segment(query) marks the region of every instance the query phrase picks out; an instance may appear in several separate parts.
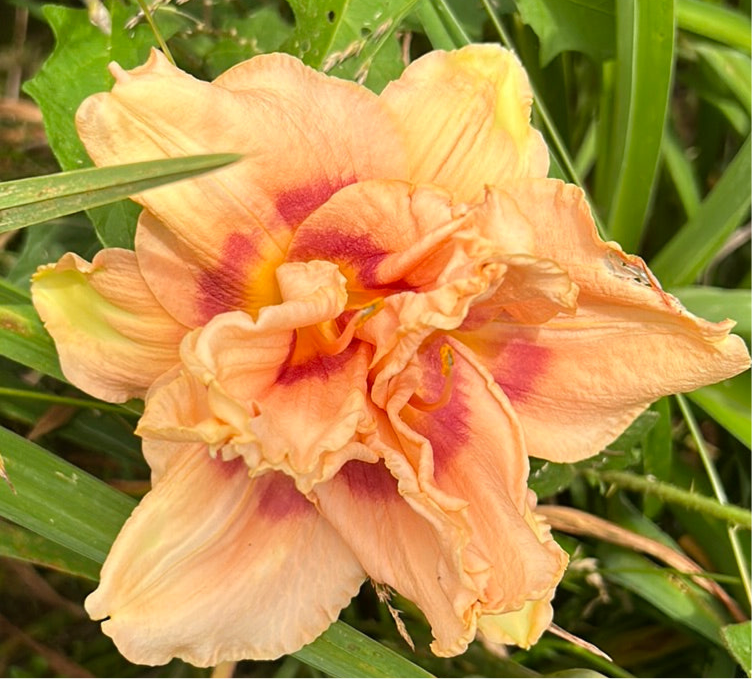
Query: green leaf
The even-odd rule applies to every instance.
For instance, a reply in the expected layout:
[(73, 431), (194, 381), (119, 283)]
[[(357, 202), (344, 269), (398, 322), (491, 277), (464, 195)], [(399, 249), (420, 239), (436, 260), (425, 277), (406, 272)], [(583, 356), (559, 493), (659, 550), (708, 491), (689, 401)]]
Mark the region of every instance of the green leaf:
[(650, 262), (651, 269), (666, 288), (691, 284), (701, 271), (707, 266), (724, 243), (747, 215), (750, 207), (750, 183), (752, 179), (750, 163), (750, 138), (748, 137), (715, 186), (702, 203), (695, 214)]
[(561, 52), (571, 50), (585, 53), (597, 61), (602, 61), (612, 58), (614, 54), (615, 35), (614, 0), (515, 0), (523, 21), (531, 27), (540, 40), (540, 64), (545, 65)]
[(594, 670), (583, 668), (574, 668), (567, 670), (563, 670), (544, 675), (546, 677), (558, 677), (601, 678), (606, 679), (607, 675), (602, 674)]
[(662, 155), (667, 169), (677, 191), (687, 218), (692, 218), (697, 211), (701, 202), (701, 198), (699, 186), (693, 165), (684, 149), (680, 144), (673, 130), (670, 125), (664, 132), (662, 143)]
[(724, 643), (732, 655), (739, 663), (747, 676), (752, 676), (752, 623), (749, 621), (741, 623), (728, 625), (722, 628), (721, 632)]
[(749, 371), (735, 377), (735, 378), (702, 388), (686, 395), (747, 447), (752, 447), (752, 400), (750, 394), (751, 384)]
[(729, 319), (736, 320), (735, 333), (749, 336), (752, 332), (752, 298), (749, 290), (729, 289), (697, 285), (699, 286), (688, 286), (670, 289), (671, 294), (675, 295), (689, 311), (696, 315), (714, 322), (718, 322)]
[(99, 576), (100, 565), (96, 562), (25, 529), (0, 520), (0, 556), (18, 559), (96, 581)]
[(380, 91), (389, 80), (399, 76), (404, 67), (398, 44), (394, 38), (394, 31), (415, 6), (418, 0), (332, 0), (324, 4), (318, 0), (288, 0), (296, 18), (296, 29), (284, 49), (301, 58), (308, 65), (333, 75), (362, 82), (375, 91)]
[(713, 77), (723, 84), (733, 93), (737, 100), (744, 108), (749, 116), (752, 111), (752, 77), (751, 73), (752, 61), (749, 56), (727, 47), (697, 41), (692, 45), (695, 51), (711, 72)]
[(0, 480), (0, 515), (64, 547), (101, 564), (121, 526), (135, 505), (135, 501), (109, 487), (94, 477), (12, 432), (0, 426), (0, 449), (4, 462), (5, 472), (12, 487)]
[(417, 17), (424, 29), (434, 49), (452, 50), (470, 43), (470, 39), (450, 5), (444, 0), (421, 0), (417, 7), (416, 12)]
[[(208, 68), (208, 76), (214, 78), (238, 63), (259, 54), (277, 51), (292, 33), (292, 27), (283, 20), (276, 8), (270, 7), (263, 7), (245, 16), (228, 16), (224, 17), (219, 30), (221, 37), (215, 41), (203, 56)], [(197, 41), (187, 38), (185, 44), (195, 48)]]
[[(651, 406), (650, 412), (658, 414), (658, 419), (653, 427), (644, 434), (642, 444), (643, 469), (645, 474), (662, 481), (670, 481), (673, 462), (673, 447), (670, 403), (668, 398), (664, 397)], [(653, 517), (658, 515), (663, 505), (662, 501), (654, 496), (646, 495), (643, 500), (643, 506), (646, 516)]]
[(85, 169), (13, 181), (0, 184), (0, 233), (110, 203), (163, 184), (188, 178), (204, 172), (222, 167), (238, 160), (241, 156), (234, 154), (214, 154), (210, 155), (166, 159), (109, 167)]
[(8, 304), (0, 306), (0, 354), (30, 368), (64, 381), (63, 375), (60, 369), (56, 350), (53, 341), (44, 328), (33, 306), (28, 304)]
[(334, 677), (429, 677), (433, 676), (418, 666), (342, 622), (338, 622), (331, 626), (316, 641), (293, 654), (298, 659)]
[(601, 545), (598, 549), (598, 556), (602, 565), (602, 574), (608, 580), (622, 586), (662, 612), (678, 625), (690, 628), (715, 644), (721, 644), (720, 629), (727, 621), (710, 595), (688, 581), (679, 581), (673, 573), (669, 573), (646, 558), (623, 549)]
[(617, 60), (616, 115), (611, 133), (611, 142), (604, 157), (609, 169), (610, 189), (607, 194), (611, 196), (607, 230), (610, 237), (621, 243), (625, 250), (634, 251), (639, 246), (656, 178), (671, 86), (674, 56), (674, 15), (673, 0), (625, 0), (617, 4)]
[(677, 0), (677, 21), (680, 28), (720, 42), (732, 47), (737, 47), (749, 53), (752, 46), (752, 37), (750, 36), (749, 17), (739, 12), (726, 7), (720, 4), (703, 0)]
[[(131, 31), (123, 28), (132, 10), (120, 3), (112, 2), (112, 35), (106, 35), (90, 23), (87, 10), (51, 5), (44, 7), (44, 15), (51, 27), (56, 39), (55, 49), (34, 78), (25, 84), (24, 89), (35, 99), (43, 114), (48, 141), (63, 170), (81, 169), (92, 164), (77, 134), (74, 123), (74, 114), (83, 100), (89, 95), (110, 89), (114, 81), (107, 68), (110, 61), (116, 61), (124, 68), (132, 68), (144, 62), (156, 41), (148, 26), (140, 25)], [(141, 208), (127, 200), (112, 206), (93, 209), (88, 213), (104, 246), (132, 247), (136, 221)]]

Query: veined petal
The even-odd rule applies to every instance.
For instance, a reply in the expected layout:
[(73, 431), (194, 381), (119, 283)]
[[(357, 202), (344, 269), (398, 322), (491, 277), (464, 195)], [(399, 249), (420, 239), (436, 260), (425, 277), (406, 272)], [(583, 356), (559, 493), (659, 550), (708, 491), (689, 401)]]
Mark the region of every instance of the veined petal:
[(477, 600), (480, 593), (473, 578), (460, 567), (461, 536), (455, 529), (453, 537), (446, 526), (439, 528), (413, 509), (398, 493), (397, 482), (382, 463), (372, 464), (353, 461), (346, 464), (333, 479), (316, 487), (313, 494), (320, 509), (351, 548), (372, 580), (389, 586), (418, 605), (430, 624), (435, 638), (431, 648), (437, 655), (450, 656), (463, 652), (474, 637), (480, 608)]
[(225, 660), (270, 659), (299, 649), (324, 631), (359, 588), (365, 575), (354, 555), (330, 525), (284, 476), (273, 473), (252, 481), (242, 461), (226, 462), (212, 459), (200, 447), (188, 446), (132, 514), (117, 538), (103, 568), (99, 588), (86, 599), (86, 609), (93, 619), (105, 619), (101, 629), (112, 637), (122, 654), (134, 663), (156, 665), (177, 656), (197, 666), (209, 666)]
[(255, 321), (243, 312), (230, 312), (216, 317), (203, 328), (186, 337), (180, 352), (184, 370), (149, 393), (138, 431), (144, 437), (168, 440), (200, 441), (209, 445), (211, 453), (230, 460), (241, 455), (254, 476), (273, 468), (293, 476), (301, 492), (308, 492), (312, 486), (333, 475), (348, 459), (376, 460), (375, 454), (358, 440), (374, 427), (369, 408), (367, 376), (372, 353), (369, 346), (356, 340), (327, 354), (328, 341), (316, 324), (332, 324), (345, 305), (344, 280), (333, 263), (316, 261), (307, 263), (288, 263), (278, 269), (279, 286), (286, 301), (276, 306), (263, 308)]
[[(127, 73), (114, 64), (116, 83), (112, 91), (92, 96), (83, 103), (76, 116), (79, 133), (95, 163), (103, 165), (201, 153), (228, 152), (247, 154), (244, 160), (228, 168), (136, 196), (155, 218), (141, 224), (138, 241), (144, 275), (165, 306), (171, 303), (174, 282), (148, 262), (169, 259), (173, 268), (185, 268), (182, 282), (194, 282), (186, 292), (195, 302), (190, 315), (183, 302), (175, 311), (186, 324), (198, 325), (217, 313), (236, 308), (252, 311), (274, 302), (273, 267), (282, 260), (293, 230), (305, 217), (344, 185), (374, 177), (406, 177), (404, 156), (393, 121), (375, 95), (356, 85), (327, 77), (282, 54), (262, 56), (240, 65), (214, 84), (198, 81), (171, 65), (161, 53), (154, 51), (146, 64)], [(278, 77), (285, 87), (271, 86)], [(379, 139), (378, 150), (371, 140)]]
[(58, 263), (41, 267), (33, 277), (32, 294), (34, 305), (56, 343), (63, 372), (72, 383), (93, 396), (112, 402), (122, 402), (134, 397), (143, 397), (150, 384), (159, 376), (177, 363), (179, 343), (188, 329), (168, 314), (151, 292), (141, 275), (134, 252), (120, 249), (105, 249), (96, 254), (91, 264), (72, 253), (65, 254)]
[[(732, 322), (710, 323), (694, 316), (660, 288), (640, 259), (625, 255), (617, 245), (599, 240), (581, 190), (554, 180), (517, 182), (507, 190), (493, 192), (506, 229), (529, 229), (535, 237), (535, 254), (555, 260), (580, 288), (575, 315), (557, 316), (535, 328), (499, 319), (483, 327), (454, 334), (482, 360), (511, 401), (523, 427), (530, 454), (555, 461), (575, 461), (594, 455), (616, 438), (647, 405), (664, 395), (690, 390), (734, 375), (749, 367), (749, 355), (742, 339), (729, 334)], [(523, 212), (523, 206), (534, 206)]]
[[(550, 625), (553, 619), (553, 610), (551, 603), (555, 593), (555, 586), (533, 593), (520, 609), (494, 614), (483, 614), (479, 620), (478, 629), (490, 641), (503, 644), (513, 644), (527, 649), (538, 641), (541, 635)], [(553, 540), (550, 529), (541, 516), (534, 513), (536, 499), (533, 492), (529, 491), (528, 506), (525, 516), (525, 520), (548, 551), (557, 554), (562, 573), (567, 564), (567, 557)], [(561, 572), (556, 581), (561, 578)]]
[[(508, 402), (491, 377), (462, 346), (452, 340), (438, 339), (424, 346), (405, 372), (394, 379), (388, 412), (406, 455), (416, 472), (421, 493), (402, 491), (415, 503), (449, 505), (444, 498), (451, 497), (466, 503), (461, 512), (467, 538), (461, 552), (461, 563), (490, 563), (479, 598), (483, 616), (523, 611), (530, 601), (550, 600), (566, 566), (567, 556), (533, 518), (526, 484), (528, 471), (524, 435)], [(526, 638), (538, 637), (542, 630), (530, 628)], [(445, 361), (447, 346), (451, 352), (451, 360)]]
[(290, 247), (288, 259), (303, 261), (321, 259), (336, 262), (348, 280), (348, 291), (353, 292), (374, 291), (371, 296), (393, 290), (415, 289), (427, 285), (433, 286), (449, 264), (454, 250), (461, 246), (453, 244), (453, 236), (465, 227), (462, 217), (466, 209), (453, 207), (448, 193), (434, 186), (414, 186), (403, 181), (382, 181), (363, 182), (344, 188), (311, 215), (297, 230)]
[(381, 94), (381, 99), (401, 122), (404, 130), (410, 167), (410, 181), (437, 184), (451, 190), (457, 202), (481, 202), (486, 185), (501, 185), (510, 178), (546, 176), (548, 169), (548, 152), (540, 134), (529, 125), (532, 95), (526, 74), (516, 57), (510, 52), (494, 45), (472, 45), (453, 52), (433, 51), (410, 64), (399, 79), (389, 84)]

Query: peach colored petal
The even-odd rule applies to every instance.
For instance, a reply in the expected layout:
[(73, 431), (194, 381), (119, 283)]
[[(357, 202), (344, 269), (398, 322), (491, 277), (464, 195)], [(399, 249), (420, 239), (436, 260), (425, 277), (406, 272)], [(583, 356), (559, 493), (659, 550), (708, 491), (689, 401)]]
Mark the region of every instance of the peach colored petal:
[(122, 402), (134, 397), (143, 397), (149, 385), (160, 375), (178, 362), (178, 345), (188, 329), (170, 316), (154, 297), (142, 278), (133, 252), (119, 249), (106, 249), (98, 253), (90, 264), (73, 253), (65, 254), (58, 263), (41, 267), (33, 277), (32, 294), (34, 305), (56, 343), (63, 372), (72, 383), (92, 395), (107, 401)]
[[(551, 603), (555, 593), (555, 588), (551, 587), (535, 594), (526, 601), (520, 609), (494, 614), (483, 614), (479, 620), (478, 629), (490, 641), (503, 644), (513, 644), (527, 649), (537, 642), (541, 635), (550, 625), (553, 619), (553, 610)], [(558, 555), (560, 570), (559, 579), (567, 564), (567, 557), (553, 540), (550, 528), (540, 515), (534, 513), (536, 501), (535, 494), (529, 491), (528, 506), (525, 516), (525, 520), (535, 533), (538, 539), (550, 552)]]
[(303, 261), (318, 259), (336, 262), (347, 279), (349, 292), (374, 291), (372, 295), (433, 285), (449, 263), (453, 250), (454, 235), (465, 227), (462, 218), (465, 208), (454, 208), (447, 193), (436, 187), (411, 185), (405, 182), (380, 180), (363, 182), (344, 188), (308, 217), (296, 232), (288, 254), (288, 259)]
[[(406, 171), (399, 135), (389, 115), (376, 96), (365, 89), (318, 73), (285, 54), (260, 56), (238, 67), (214, 84), (199, 81), (170, 65), (161, 53), (154, 51), (146, 64), (127, 73), (113, 64), (116, 84), (110, 93), (101, 93), (87, 99), (76, 114), (79, 133), (95, 163), (102, 165), (199, 153), (228, 152), (247, 154), (244, 160), (228, 168), (198, 178), (147, 192), (136, 197), (154, 217), (139, 226), (138, 255), (151, 262), (170, 259), (172, 269), (185, 269), (180, 281), (193, 283), (184, 293), (195, 303), (189, 311), (183, 301), (174, 310), (186, 324), (196, 325), (223, 311), (238, 308), (252, 311), (275, 301), (273, 279), (275, 265), (281, 262), (292, 231), (306, 216), (343, 186), (363, 179), (386, 176), (404, 179)], [(145, 276), (159, 298), (170, 305), (174, 283), (156, 266), (141, 264)], [(277, 78), (286, 85), (278, 89), (271, 84)]]
[(672, 297), (660, 289), (640, 259), (625, 255), (616, 244), (602, 242), (597, 235), (581, 190), (555, 180), (521, 182), (492, 194), (497, 202), (500, 228), (534, 233), (536, 255), (555, 259), (579, 287), (578, 308), (574, 316), (557, 316), (538, 326), (524, 326), (501, 319), (468, 332), (455, 333), (484, 363), (510, 399), (523, 426), (530, 454), (556, 461), (576, 461), (595, 454), (617, 437), (644, 408), (663, 395), (686, 391), (732, 376), (749, 367), (749, 355), (742, 339), (729, 334), (732, 323), (709, 323), (690, 314)]
[[(451, 339), (437, 339), (424, 346), (404, 373), (395, 379), (410, 385), (416, 391), (402, 408), (405, 394), (398, 396), (398, 386), (389, 405), (390, 416), (426, 492), (435, 487), (443, 494), (462, 499), (468, 503), (464, 513), (471, 538), (467, 550), (494, 565), (484, 589), (483, 611), (493, 613), (520, 609), (527, 600), (538, 598), (554, 589), (562, 575), (567, 558), (551, 539), (542, 540), (537, 524), (529, 522), (529, 497), (526, 485), (528, 469), (525, 438), (510, 403), (489, 374), (464, 347)], [(447, 348), (451, 353), (448, 376), (442, 375), (445, 359)]]
[(418, 605), (430, 624), (435, 639), (431, 648), (437, 655), (448, 656), (461, 654), (474, 637), (479, 609), (478, 598), (480, 594), (473, 578), (458, 567), (460, 557), (457, 537), (453, 540), (450, 532), (427, 520), (399, 496), (396, 481), (382, 463), (374, 464), (352, 461), (346, 464), (332, 480), (316, 487), (313, 494), (320, 509), (348, 544), (373, 580), (389, 586)]
[[(177, 441), (198, 441), (208, 444), (212, 455), (220, 454), (224, 460), (242, 456), (254, 476), (271, 469), (283, 471), (294, 477), (301, 492), (308, 492), (314, 484), (331, 477), (348, 459), (376, 460), (373, 452), (359, 442), (359, 437), (373, 428), (366, 383), (372, 351), (366, 344), (356, 341), (344, 346), (336, 353), (329, 354), (323, 333), (344, 308), (344, 279), (331, 262), (286, 263), (277, 271), (283, 304), (261, 309), (255, 321), (242, 311), (219, 315), (187, 337), (181, 348), (183, 370), (150, 391), (137, 433), (147, 438)], [(305, 327), (295, 330), (297, 323)]]
[(402, 123), (410, 166), (410, 181), (434, 183), (449, 189), (458, 202), (480, 202), (486, 185), (501, 185), (510, 178), (546, 176), (548, 169), (548, 152), (541, 136), (529, 123), (532, 95), (526, 74), (516, 57), (510, 52), (491, 44), (473, 45), (451, 52), (433, 51), (410, 64), (399, 79), (389, 84), (380, 97)]
[(270, 659), (299, 649), (323, 632), (357, 591), (365, 575), (352, 553), (330, 525), (284, 476), (273, 473), (251, 481), (241, 460), (224, 463), (190, 445), (177, 457), (159, 482), (135, 510), (117, 538), (103, 568), (100, 585), (86, 600), (86, 609), (93, 619), (104, 619), (102, 630), (113, 638), (121, 653), (133, 663), (162, 665), (175, 656), (198, 666), (209, 666), (225, 660)]

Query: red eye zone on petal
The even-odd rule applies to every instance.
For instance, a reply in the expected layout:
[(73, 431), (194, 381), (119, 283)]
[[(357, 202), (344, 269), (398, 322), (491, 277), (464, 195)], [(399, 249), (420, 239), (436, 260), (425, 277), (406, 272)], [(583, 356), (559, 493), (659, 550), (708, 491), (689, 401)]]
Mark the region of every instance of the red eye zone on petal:
[(349, 177), (337, 181), (323, 180), (307, 186), (300, 187), (281, 193), (276, 200), (276, 209), (287, 223), (293, 225), (298, 225), (309, 215), (326, 202), (332, 195), (346, 186), (356, 182), (356, 177)]

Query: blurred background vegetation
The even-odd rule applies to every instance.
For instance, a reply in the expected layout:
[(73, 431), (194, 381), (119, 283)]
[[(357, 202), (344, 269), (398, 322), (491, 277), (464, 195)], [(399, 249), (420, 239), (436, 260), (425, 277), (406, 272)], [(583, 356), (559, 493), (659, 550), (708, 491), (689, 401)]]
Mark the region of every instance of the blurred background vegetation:
[[(414, 58), (431, 49), (459, 47), (469, 41), (498, 41), (517, 50), (537, 91), (534, 123), (544, 132), (552, 151), (552, 174), (581, 184), (588, 192), (603, 232), (644, 257), (664, 284), (693, 311), (712, 320), (737, 319), (737, 332), (750, 341), (750, 3), (706, 0), (191, 0), (150, 5), (158, 31), (180, 67), (209, 80), (239, 61), (265, 51), (285, 50), (332, 74), (355, 79), (378, 92)], [(269, 663), (246, 662), (214, 670), (239, 676), (416, 676), (417, 670), (378, 649), (391, 649), (438, 676), (746, 676), (750, 670), (750, 532), (750, 377), (749, 373), (683, 397), (660, 400), (600, 456), (577, 465), (534, 464), (530, 480), (572, 561), (555, 600), (557, 626), (588, 641), (593, 647), (548, 633), (530, 652), (477, 642), (459, 659), (436, 659), (428, 653), (429, 630), (411, 603), (396, 599), (416, 648), (411, 652), (369, 584), (342, 615), (342, 620), (379, 643), (372, 646), (338, 626), (330, 647)], [(52, 346), (28, 303), (28, 278), (35, 268), (71, 249), (88, 258), (103, 245), (130, 245), (138, 208), (122, 202), (15, 230), (0, 219), (0, 517), (0, 676), (210, 676), (178, 661), (162, 669), (127, 664), (81, 608), (109, 544), (135, 501), (148, 490), (148, 471), (133, 433), (138, 410), (94, 402), (62, 380)], [(127, 68), (141, 63), (158, 39), (139, 5), (114, 0), (108, 5), (5, 0), (0, 6), (0, 181), (78, 168), (89, 163), (71, 128), (73, 112), (86, 95), (110, 87), (105, 64), (114, 58)]]

